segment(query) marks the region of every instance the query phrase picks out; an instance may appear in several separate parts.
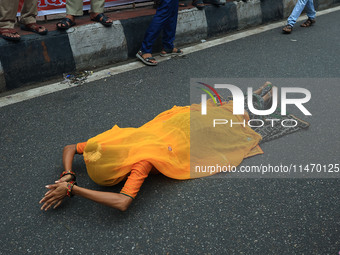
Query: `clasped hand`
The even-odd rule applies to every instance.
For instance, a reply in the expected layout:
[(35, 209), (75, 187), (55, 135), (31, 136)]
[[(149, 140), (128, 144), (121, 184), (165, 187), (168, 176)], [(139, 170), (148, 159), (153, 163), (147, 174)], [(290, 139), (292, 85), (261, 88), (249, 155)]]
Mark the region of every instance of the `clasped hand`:
[(69, 175), (65, 175), (65, 176), (55, 182), (55, 184), (47, 185), (45, 187), (50, 190), (46, 192), (44, 196), (39, 202), (41, 204), (43, 203), (41, 210), (45, 210), (46, 212), (52, 205), (54, 210), (56, 208), (62, 203), (62, 201), (67, 195), (67, 181), (69, 181), (72, 177)]

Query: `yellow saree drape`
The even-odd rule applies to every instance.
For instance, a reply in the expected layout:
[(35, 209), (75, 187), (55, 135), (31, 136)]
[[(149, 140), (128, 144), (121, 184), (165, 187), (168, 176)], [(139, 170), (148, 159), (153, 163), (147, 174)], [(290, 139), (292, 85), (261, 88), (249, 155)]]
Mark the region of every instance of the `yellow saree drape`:
[(220, 164), (237, 166), (247, 156), (262, 153), (257, 146), (262, 137), (247, 126), (237, 125), (233, 126), (221, 125), (215, 128), (212, 127), (212, 119), (232, 119), (236, 123), (248, 118), (247, 114), (235, 116), (232, 113), (232, 104), (228, 102), (218, 107), (208, 100), (208, 115), (202, 117), (200, 105), (195, 104), (190, 106), (180, 107), (176, 106), (160, 114), (149, 122), (138, 128), (120, 128), (116, 125), (111, 129), (88, 140), (83, 154), (89, 176), (98, 184), (109, 186), (120, 182), (131, 170), (132, 165), (142, 160), (148, 161), (161, 173), (171, 178), (178, 179), (187, 179), (205, 176), (209, 173), (202, 173), (198, 174), (194, 172), (195, 165)]

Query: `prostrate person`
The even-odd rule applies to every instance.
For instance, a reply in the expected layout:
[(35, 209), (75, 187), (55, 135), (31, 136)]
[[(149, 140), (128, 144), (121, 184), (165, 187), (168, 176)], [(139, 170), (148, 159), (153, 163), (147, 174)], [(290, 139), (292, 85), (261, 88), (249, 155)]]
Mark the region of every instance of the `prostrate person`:
[[(63, 163), (64, 171), (55, 183), (46, 186), (48, 191), (40, 201), (42, 210), (47, 210), (52, 207), (57, 208), (66, 196), (75, 195), (124, 211), (129, 207), (143, 183), (150, 173), (160, 173), (170, 178), (181, 180), (210, 176), (210, 172), (193, 172), (192, 166), (211, 165), (217, 162), (226, 165), (235, 167), (241, 163), (244, 158), (263, 153), (258, 145), (262, 137), (248, 126), (236, 125), (232, 127), (220, 126), (216, 132), (207, 132), (211, 127), (212, 120), (223, 117), (238, 123), (249, 120), (248, 114), (240, 115), (233, 115), (233, 103), (224, 102), (220, 105), (213, 104), (212, 100), (208, 100), (207, 104), (209, 115), (202, 117), (200, 103), (182, 107), (175, 106), (171, 109), (161, 113), (152, 120), (138, 128), (120, 128), (116, 125), (111, 129), (90, 139), (86, 142), (65, 146), (63, 153)], [(126, 180), (125, 184), (120, 193), (94, 191), (78, 186), (75, 181), (75, 173), (72, 169), (72, 164), (75, 154), (83, 155), (89, 177), (98, 185), (111, 186)], [(266, 103), (270, 101), (272, 95), (271, 84), (266, 84), (254, 92)]]

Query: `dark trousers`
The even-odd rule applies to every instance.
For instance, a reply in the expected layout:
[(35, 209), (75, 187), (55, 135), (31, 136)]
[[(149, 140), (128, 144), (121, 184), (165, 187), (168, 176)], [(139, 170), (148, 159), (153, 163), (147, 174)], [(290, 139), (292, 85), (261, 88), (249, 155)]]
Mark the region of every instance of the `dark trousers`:
[(144, 53), (152, 53), (152, 47), (155, 41), (159, 35), (161, 31), (163, 31), (162, 38), (162, 44), (164, 49), (168, 50), (172, 50), (174, 47), (173, 43), (175, 39), (176, 28), (177, 24), (178, 8), (179, 0), (161, 0), (161, 2), (151, 23), (146, 31), (144, 39), (142, 43), (141, 51)]

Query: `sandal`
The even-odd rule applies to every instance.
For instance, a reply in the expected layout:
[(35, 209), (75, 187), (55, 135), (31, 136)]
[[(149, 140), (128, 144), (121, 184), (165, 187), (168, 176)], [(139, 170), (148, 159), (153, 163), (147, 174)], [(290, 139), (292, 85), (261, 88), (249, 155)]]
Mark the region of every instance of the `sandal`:
[(171, 49), (162, 49), (161, 54), (160, 52), (160, 56), (164, 57), (171, 56), (176, 56), (184, 54), (182, 53), (184, 52), (180, 49), (175, 48)]
[(269, 97), (268, 101), (264, 101), (264, 109), (266, 109), (266, 110), (271, 108), (273, 103), (273, 91), (271, 88), (266, 95), (268, 97)]
[(312, 19), (308, 18), (305, 22), (300, 25), (302, 27), (310, 27), (311, 26), (316, 22), (315, 19)]
[(218, 0), (203, 0), (203, 3), (207, 4), (211, 4), (217, 6), (218, 7), (222, 5), (224, 5), (224, 3), (223, 3)]
[(203, 0), (193, 0), (192, 3), (192, 5), (198, 9), (199, 10), (203, 10), (205, 8), (205, 4), (204, 6)]
[(270, 84), (266, 84), (266, 85), (262, 90), (260, 95), (261, 97), (265, 96), (268, 92), (272, 91), (273, 84), (272, 86), (271, 82)]
[(263, 83), (265, 84), (263, 85), (259, 88), (252, 93), (262, 96), (261, 97), (265, 95), (272, 88), (272, 83), (267, 81), (268, 82)]
[(289, 34), (292, 32), (293, 28), (291, 25), (285, 25), (287, 26), (283, 27), (282, 31), (284, 32), (282, 33)]
[[(57, 28), (58, 29), (62, 30), (66, 30), (72, 27), (73, 26), (77, 25), (76, 24), (75, 22), (68, 18), (63, 18), (61, 21), (56, 24)], [(60, 27), (59, 25), (60, 23)]]
[(265, 102), (263, 98), (259, 95), (255, 94), (252, 95), (253, 100), (253, 104), (254, 108), (258, 110), (262, 110), (265, 109)]
[[(7, 40), (14, 41), (20, 41), (21, 37), (20, 36), (16, 31), (15, 29), (5, 28), (0, 28), (0, 36), (5, 39)], [(5, 35), (3, 34), (8, 34), (12, 36)], [(17, 37), (14, 37), (15, 36)]]
[[(48, 31), (45, 27), (41, 26), (36, 23), (31, 23), (29, 24), (21, 24), (20, 29), (21, 27), (21, 31), (22, 30), (28, 31), (36, 33), (40, 35), (45, 35), (49, 32)], [(43, 29), (43, 31), (38, 31), (41, 29)]]
[(157, 60), (153, 57), (151, 57), (143, 58), (143, 55), (147, 53), (143, 53), (140, 49), (136, 55), (137, 58), (141, 60), (144, 64), (151, 66), (155, 66), (159, 63), (155, 62), (153, 62)]
[(101, 13), (97, 15), (93, 18), (90, 19), (93, 21), (94, 21), (98, 22), (107, 27), (112, 26), (113, 22), (114, 21), (107, 22), (109, 19), (110, 18), (106, 16), (102, 13)]

